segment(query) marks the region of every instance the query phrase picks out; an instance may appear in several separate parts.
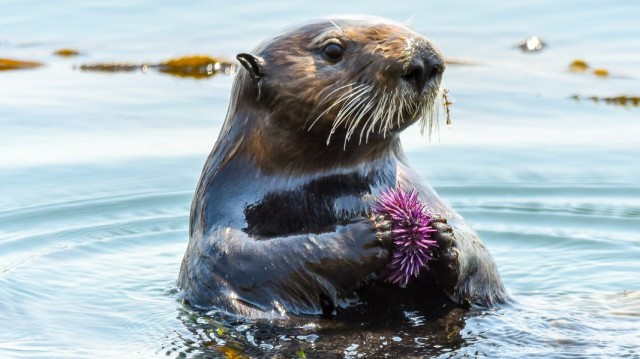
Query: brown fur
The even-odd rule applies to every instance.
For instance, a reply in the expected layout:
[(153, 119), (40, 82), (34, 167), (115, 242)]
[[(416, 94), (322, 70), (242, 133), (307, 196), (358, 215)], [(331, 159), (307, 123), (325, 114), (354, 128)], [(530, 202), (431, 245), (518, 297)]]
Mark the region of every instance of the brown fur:
[[(317, 117), (333, 104), (332, 100), (352, 91), (351, 82), (371, 85), (376, 90), (389, 90), (402, 86), (400, 76), (406, 69), (411, 59), (419, 51), (426, 51), (428, 56), (442, 58), (441, 53), (425, 38), (403, 25), (374, 19), (357, 24), (350, 20), (337, 20), (332, 23), (326, 20), (307, 24), (301, 28), (286, 31), (272, 41), (260, 45), (253, 51), (266, 62), (265, 75), (256, 88), (250, 81), (242, 81), (243, 87), (234, 89), (234, 97), (244, 102), (235, 106), (249, 105), (265, 112), (255, 118), (257, 130), (252, 132), (251, 147), (245, 149), (258, 155), (258, 164), (270, 167), (273, 159), (291, 159), (285, 163), (292, 170), (306, 168), (308, 163), (314, 163), (314, 171), (322, 162), (329, 166), (351, 161), (357, 157), (379, 154), (375, 143), (388, 137), (390, 133), (373, 132), (368, 140), (369, 146), (363, 146), (356, 136), (345, 144), (344, 131), (336, 133), (327, 146), (326, 142), (333, 120), (342, 107), (335, 106), (314, 123)], [(325, 43), (337, 40), (346, 47), (345, 62), (336, 64), (327, 63), (319, 54)], [(392, 130), (400, 131), (418, 119), (417, 114), (407, 112), (402, 115), (404, 122)], [(433, 88), (429, 106), (433, 104), (437, 88)], [(326, 158), (327, 150), (338, 158)], [(417, 98), (420, 94), (408, 93)], [(394, 111), (393, 107), (386, 111)]]
[[(345, 308), (360, 300), (378, 298), (430, 308), (446, 308), (450, 305), (489, 304), (504, 300), (506, 296), (493, 261), (477, 236), (409, 166), (400, 145), (399, 132), (422, 118), (428, 119), (436, 107), (442, 72), (438, 72), (421, 86), (410, 77), (416, 61), (433, 62), (444, 68), (443, 56), (431, 42), (405, 26), (378, 18), (339, 18), (332, 20), (321, 20), (293, 28), (260, 45), (250, 54), (238, 55), (246, 69), (239, 72), (234, 83), (226, 120), (217, 142), (206, 163), (192, 203), (189, 244), (182, 265), (179, 282), (184, 298), (194, 305), (258, 317), (286, 316), (290, 314), (336, 314), (336, 308)], [(404, 291), (382, 282), (381, 276), (389, 260), (391, 242), (378, 219), (370, 220), (369, 209), (375, 196), (389, 187), (414, 188), (431, 210), (444, 217), (433, 236), (439, 245), (436, 262)], [(328, 41), (338, 42), (345, 49), (341, 61), (327, 61), (322, 52)]]

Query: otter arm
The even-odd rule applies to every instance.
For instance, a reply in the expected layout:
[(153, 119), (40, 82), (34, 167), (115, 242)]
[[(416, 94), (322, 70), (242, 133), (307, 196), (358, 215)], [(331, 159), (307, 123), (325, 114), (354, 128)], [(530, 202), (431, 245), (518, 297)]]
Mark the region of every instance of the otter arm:
[(453, 291), (452, 295), (457, 302), (464, 304), (470, 304), (484, 306), (490, 306), (497, 303), (504, 303), (508, 298), (506, 291), (502, 283), (494, 261), (474, 230), (468, 227), (464, 222), (453, 220), (450, 223), (453, 228), (454, 245), (450, 253), (457, 257), (459, 264), (459, 270), (457, 282)]
[(483, 245), (476, 232), (467, 225), (462, 217), (443, 202), (431, 186), (425, 183), (417, 173), (404, 164), (398, 168), (398, 181), (401, 186), (409, 189), (414, 188), (420, 192), (422, 201), (428, 204), (431, 212), (445, 219), (443, 225), (437, 225), (440, 260), (432, 265), (437, 273), (434, 273), (436, 281), (453, 300), (460, 304), (467, 305), (472, 304), (486, 306), (500, 302), (505, 302), (508, 298), (495, 264), (488, 251)]
[[(185, 279), (190, 282), (188, 287), (199, 284), (207, 286), (210, 298), (198, 300), (229, 311), (256, 316), (275, 310), (298, 314), (330, 314), (336, 306), (347, 304), (356, 285), (372, 273), (381, 270), (388, 261), (389, 253), (376, 233), (376, 226), (367, 218), (359, 218), (343, 225), (336, 225), (331, 232), (303, 234), (255, 240), (242, 231), (230, 228), (218, 228), (205, 237), (196, 238), (190, 243), (199, 247), (195, 251), (190, 249), (187, 253), (200, 254), (195, 258), (184, 259), (199, 262), (187, 264), (192, 270), (188, 277), (181, 280), (184, 286)], [(192, 290), (192, 293), (203, 293), (208, 291)]]

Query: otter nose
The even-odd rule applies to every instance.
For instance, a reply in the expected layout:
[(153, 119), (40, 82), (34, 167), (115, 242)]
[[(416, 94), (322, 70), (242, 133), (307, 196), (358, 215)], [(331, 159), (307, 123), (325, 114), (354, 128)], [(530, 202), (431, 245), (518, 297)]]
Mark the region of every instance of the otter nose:
[(433, 84), (437, 83), (441, 76), (444, 68), (442, 60), (436, 56), (432, 56), (424, 57), (418, 56), (414, 58), (402, 77), (406, 81), (413, 85), (417, 92), (421, 93), (427, 84)]

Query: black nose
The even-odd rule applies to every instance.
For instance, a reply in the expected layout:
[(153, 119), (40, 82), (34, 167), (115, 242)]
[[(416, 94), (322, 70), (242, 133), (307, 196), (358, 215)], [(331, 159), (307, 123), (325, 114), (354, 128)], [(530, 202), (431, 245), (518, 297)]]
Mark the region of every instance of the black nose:
[(442, 75), (444, 68), (443, 62), (439, 57), (433, 56), (424, 57), (416, 56), (411, 63), (402, 77), (406, 81), (413, 85), (418, 92), (421, 93), (427, 84), (437, 83)]

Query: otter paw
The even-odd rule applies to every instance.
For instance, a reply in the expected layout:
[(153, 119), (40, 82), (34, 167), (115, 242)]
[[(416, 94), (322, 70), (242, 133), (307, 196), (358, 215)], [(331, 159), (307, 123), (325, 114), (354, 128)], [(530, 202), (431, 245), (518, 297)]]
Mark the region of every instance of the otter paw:
[(373, 223), (377, 241), (379, 242), (379, 245), (385, 248), (391, 248), (393, 242), (392, 223), (386, 216), (380, 215), (374, 215), (369, 218), (372, 223)]
[(432, 217), (431, 226), (437, 231), (431, 233), (431, 239), (436, 241), (438, 246), (434, 253), (434, 260), (430, 266), (438, 284), (449, 293), (453, 293), (458, 280), (460, 269), (458, 254), (456, 247), (455, 235), (451, 226), (447, 224), (447, 220), (439, 216)]

